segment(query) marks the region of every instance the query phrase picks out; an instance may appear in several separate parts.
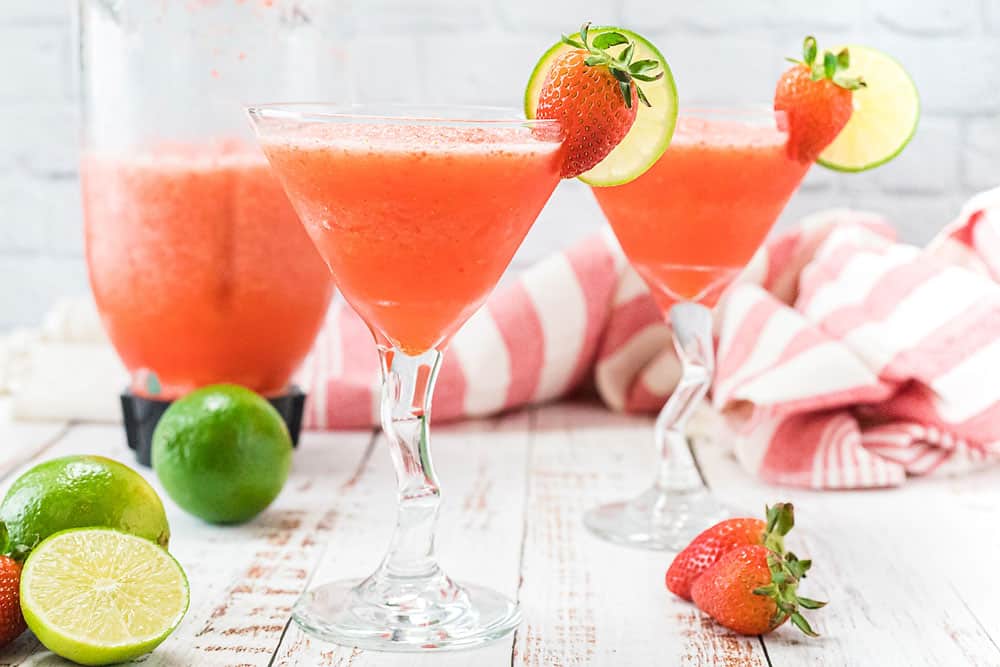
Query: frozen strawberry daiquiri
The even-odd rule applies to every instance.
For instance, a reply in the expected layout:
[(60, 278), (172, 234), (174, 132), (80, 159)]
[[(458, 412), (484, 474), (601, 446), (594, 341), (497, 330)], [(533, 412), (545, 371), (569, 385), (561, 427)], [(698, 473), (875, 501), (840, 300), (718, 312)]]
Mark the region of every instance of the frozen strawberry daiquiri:
[(656, 428), (657, 445), (661, 452), (660, 468), (652, 488), (633, 500), (602, 506), (585, 514), (586, 525), (599, 536), (616, 542), (653, 549), (679, 549), (705, 527), (725, 514), (704, 487), (688, 449), (684, 429), (688, 415), (709, 388), (714, 368), (711, 309), (723, 291), (751, 259), (810, 166), (790, 156), (784, 116), (771, 110), (687, 112), (681, 109), (672, 142), (657, 163), (637, 179), (625, 185), (592, 189), (631, 264), (645, 281), (660, 308), (672, 324), (676, 348), (684, 366), (684, 375), (658, 418)]
[(359, 122), (293, 126), (261, 136), (261, 143), (345, 298), (387, 344), (413, 355), (443, 346), (493, 289), (558, 180), (558, 142), (539, 140), (523, 127), (378, 124)]
[(265, 159), (255, 147), (238, 141), (216, 141), (198, 145), (164, 145), (123, 155), (90, 154), (83, 158), (82, 173), (87, 261), (92, 288), (102, 320), (116, 350), (133, 376), (133, 393), (171, 400), (207, 383), (234, 382), (269, 396), (283, 391), (314, 340), (331, 297), (333, 283)]
[(294, 617), (309, 632), (340, 644), (380, 650), (413, 651), (474, 647), (510, 634), (521, 620), (516, 603), (485, 587), (455, 584), (438, 566), (434, 554), (434, 531), (440, 496), (430, 456), (428, 433), (432, 392), (444, 350), (451, 337), (488, 296), (559, 180), (562, 156), (558, 122), (517, 120), (516, 113), (472, 108), (338, 108), (321, 104), (256, 106), (248, 110), (260, 142), (307, 231), (327, 263), (345, 298), (372, 328), (381, 360), (383, 381), (381, 416), (397, 476), (399, 505), (396, 528), (387, 554), (375, 573), (362, 581), (325, 583), (306, 592), (295, 606)]
[(804, 41), (803, 57), (783, 74), (776, 87), (773, 109), (763, 105), (756, 111), (680, 111), (672, 143), (646, 172), (627, 184), (592, 189), (631, 264), (644, 279), (672, 328), (674, 343), (682, 364), (682, 378), (657, 418), (654, 437), (661, 457), (652, 487), (634, 499), (598, 507), (585, 514), (585, 525), (603, 539), (640, 548), (678, 550), (725, 513), (703, 484), (687, 444), (685, 430), (688, 419), (712, 383), (715, 362), (711, 310), (726, 287), (749, 262), (812, 163), (818, 160), (835, 169), (858, 171), (879, 165), (899, 152), (913, 134), (918, 106), (912, 82), (898, 64), (874, 50), (860, 48), (860, 70), (876, 84), (869, 94), (846, 48), (821, 54), (812, 36)]
[(656, 164), (635, 181), (616, 187), (592, 189), (630, 262), (647, 283), (664, 312), (678, 301), (696, 301), (712, 307), (722, 291), (751, 259), (810, 166), (793, 158), (787, 152), (788, 134), (778, 127), (773, 111), (721, 111), (689, 112), (681, 110), (671, 145)]

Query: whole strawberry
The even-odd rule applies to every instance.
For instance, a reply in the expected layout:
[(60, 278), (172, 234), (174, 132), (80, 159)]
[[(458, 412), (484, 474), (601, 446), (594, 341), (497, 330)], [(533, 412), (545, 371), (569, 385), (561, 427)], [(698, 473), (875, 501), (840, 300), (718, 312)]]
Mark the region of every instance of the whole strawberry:
[[(583, 25), (579, 33), (579, 39), (563, 36), (563, 42), (574, 48), (555, 58), (540, 89), (535, 114), (538, 119), (559, 120), (564, 142), (564, 162), (561, 174), (563, 178), (573, 178), (589, 170), (603, 160), (623, 139), (635, 121), (638, 103), (649, 106), (648, 99), (635, 81), (655, 81), (663, 76), (663, 72), (651, 73), (661, 65), (655, 60), (632, 61), (635, 45), (619, 32), (605, 32), (598, 35), (591, 42), (588, 38), (589, 23)], [(625, 44), (618, 56), (612, 55), (607, 49)]]
[(21, 566), (18, 562), (7, 556), (0, 556), (0, 647), (5, 646), (21, 635), (26, 628), (26, 624), (21, 611), (19, 599), (19, 586)]
[(818, 49), (815, 38), (808, 36), (804, 42), (802, 61), (790, 60), (795, 64), (780, 77), (775, 91), (774, 108), (786, 113), (789, 133), (788, 151), (791, 157), (803, 162), (813, 162), (828, 145), (833, 142), (849, 120), (853, 111), (853, 90), (866, 86), (860, 77), (847, 77), (843, 72), (849, 67), (850, 57), (847, 48), (836, 54), (826, 50), (821, 60), (817, 60)]
[(740, 634), (749, 635), (766, 634), (791, 618), (793, 624), (809, 636), (817, 636), (798, 609), (818, 609), (826, 603), (797, 596), (798, 581), (804, 577), (811, 564), (809, 560), (799, 560), (792, 554), (780, 555), (762, 545), (749, 545), (729, 551), (694, 581), (691, 591), (695, 604), (722, 625)]
[(784, 553), (783, 537), (794, 527), (794, 509), (791, 503), (780, 503), (766, 509), (766, 521), (752, 518), (735, 518), (722, 521), (700, 533), (690, 544), (675, 557), (665, 575), (666, 587), (675, 594), (687, 600), (691, 600), (691, 586), (696, 579), (726, 553), (742, 546), (765, 545), (780, 554)]

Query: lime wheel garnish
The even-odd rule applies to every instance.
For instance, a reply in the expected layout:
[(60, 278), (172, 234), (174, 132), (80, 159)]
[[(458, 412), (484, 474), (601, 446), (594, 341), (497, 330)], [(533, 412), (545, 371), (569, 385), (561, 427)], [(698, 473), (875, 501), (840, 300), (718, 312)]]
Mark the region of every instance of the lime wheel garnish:
[(600, 47), (601, 58), (605, 53), (618, 63), (642, 63), (651, 67), (653, 62), (662, 69), (662, 77), (657, 69), (657, 78), (644, 77), (641, 69), (632, 68), (637, 80), (642, 82), (635, 120), (619, 143), (597, 164), (578, 177), (591, 186), (615, 186), (634, 180), (652, 166), (659, 158), (670, 143), (676, 121), (678, 107), (676, 87), (667, 61), (657, 48), (645, 38), (631, 31), (611, 26), (586, 26), (584, 30), (567, 37), (546, 51), (535, 66), (526, 88), (524, 101), (526, 117), (535, 119), (540, 95), (550, 70), (560, 57), (577, 48), (573, 44)]

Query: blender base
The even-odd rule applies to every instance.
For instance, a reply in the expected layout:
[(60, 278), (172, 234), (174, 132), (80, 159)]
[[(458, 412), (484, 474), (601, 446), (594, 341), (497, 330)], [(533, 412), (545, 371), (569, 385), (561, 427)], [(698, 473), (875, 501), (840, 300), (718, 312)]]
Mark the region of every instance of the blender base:
[[(120, 396), (124, 425), (128, 446), (134, 451), (138, 462), (147, 467), (151, 466), (151, 451), (153, 434), (158, 421), (173, 401), (152, 399), (136, 395), (126, 389)], [(287, 425), (292, 440), (293, 446), (297, 446), (301, 429), (304, 406), (306, 395), (298, 386), (292, 385), (285, 393), (268, 398)]]

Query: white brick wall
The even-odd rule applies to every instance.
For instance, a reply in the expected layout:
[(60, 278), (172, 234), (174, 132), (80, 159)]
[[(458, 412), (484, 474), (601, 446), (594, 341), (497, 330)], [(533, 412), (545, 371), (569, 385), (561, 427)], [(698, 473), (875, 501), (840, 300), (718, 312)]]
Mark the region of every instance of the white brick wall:
[[(877, 46), (897, 56), (913, 72), (925, 103), (922, 126), (908, 151), (891, 165), (864, 175), (840, 175), (815, 168), (783, 217), (782, 226), (812, 210), (837, 204), (879, 209), (897, 221), (905, 237), (919, 243), (929, 238), (973, 191), (1000, 184), (1000, 0), (841, 0), (834, 2), (708, 0), (342, 0), (353, 5), (353, 16), (341, 24), (349, 39), (346, 46), (354, 56), (353, 94), (369, 101), (431, 101), (518, 105), (525, 78), (535, 58), (562, 31), (569, 31), (583, 20), (630, 25), (651, 36), (670, 59), (684, 103), (703, 105), (763, 102), (769, 98), (784, 55), (795, 55), (805, 32), (816, 32), (822, 44), (853, 40)], [(35, 322), (57, 296), (86, 292), (78, 196), (72, 17), (74, 0), (0, 0), (0, 209), (0, 328)], [(602, 219), (589, 191), (576, 181), (562, 184), (515, 261), (519, 267), (600, 226)]]

